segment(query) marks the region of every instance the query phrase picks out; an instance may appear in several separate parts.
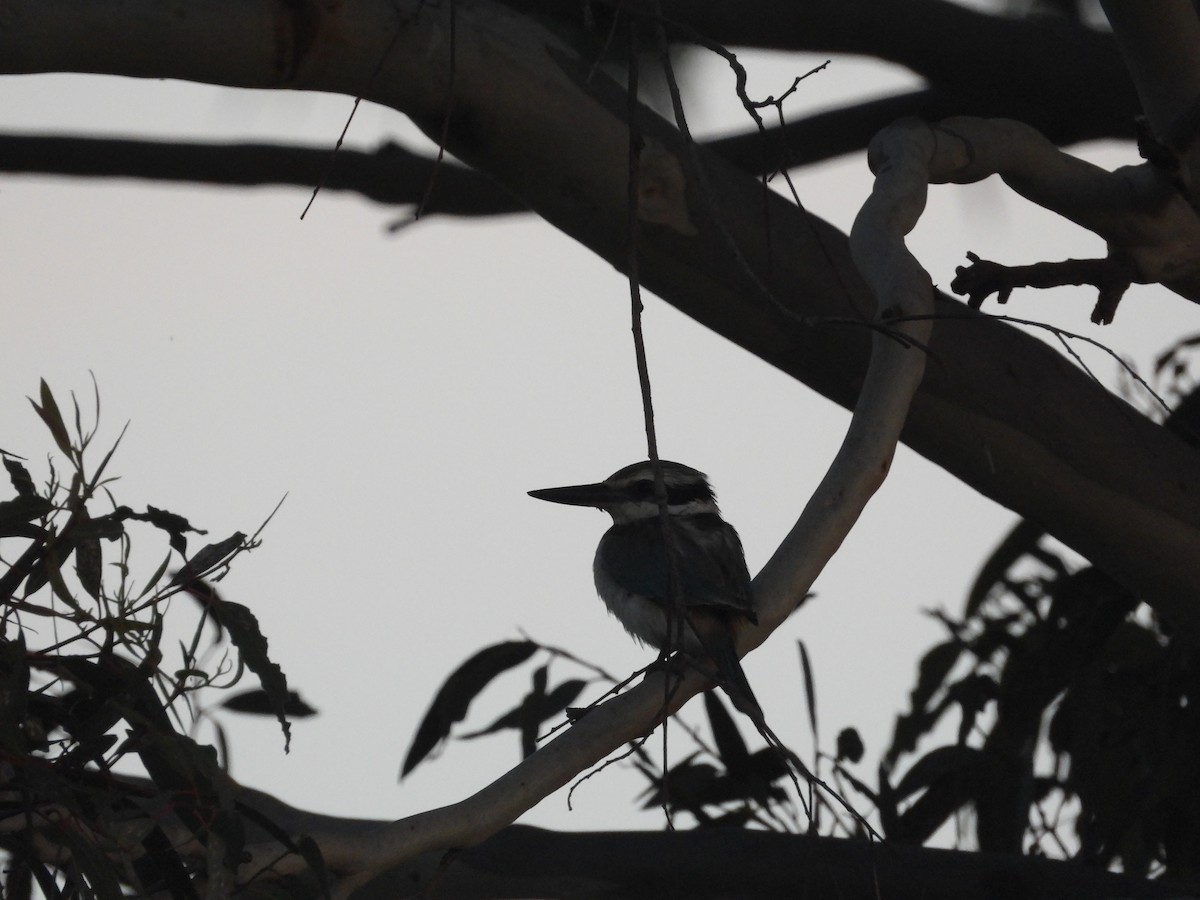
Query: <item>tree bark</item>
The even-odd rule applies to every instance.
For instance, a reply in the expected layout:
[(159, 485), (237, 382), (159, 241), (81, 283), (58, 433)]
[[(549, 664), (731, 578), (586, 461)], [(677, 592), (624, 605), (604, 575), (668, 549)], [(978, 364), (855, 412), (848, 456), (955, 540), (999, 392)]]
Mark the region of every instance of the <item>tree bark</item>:
[[(1097, 897), (1181, 898), (1195, 887), (1110, 873), (1069, 863), (1003, 854), (988, 854), (727, 828), (669, 832), (558, 832), (514, 824), (474, 848), (450, 853), (430, 852), (386, 871), (354, 892), (354, 900), (376, 900), (413, 896), (465, 899), (541, 897), (577, 900), (617, 896), (628, 898), (810, 897), (814, 900), (972, 900), (976, 898), (1053, 898), (1057, 900), (1092, 900)], [(363, 839), (388, 822), (328, 817), (300, 810), (258, 792), (243, 790), (239, 798), (290, 834), (344, 830), (348, 840)], [(314, 881), (306, 877), (290, 885), (289, 897), (320, 897)]]

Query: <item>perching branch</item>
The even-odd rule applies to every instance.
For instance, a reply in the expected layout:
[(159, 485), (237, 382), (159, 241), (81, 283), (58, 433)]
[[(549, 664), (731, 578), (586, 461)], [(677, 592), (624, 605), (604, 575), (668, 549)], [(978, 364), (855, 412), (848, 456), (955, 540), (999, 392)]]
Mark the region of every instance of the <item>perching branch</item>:
[(755, 593), (764, 627), (755, 633), (755, 646), (792, 611), (798, 598), (803, 597), (851, 530), (866, 504), (886, 476), (913, 397), (922, 378), (932, 326), (933, 288), (928, 275), (904, 245), (904, 236), (912, 230), (924, 208), (934, 140), (927, 127), (898, 126), (883, 130), (872, 142), (868, 159), (876, 178), (874, 189), (857, 216), (850, 237), (850, 250), (875, 299), (877, 331), (873, 334), (871, 359), (846, 437), (829, 469), (786, 539), (755, 580)]

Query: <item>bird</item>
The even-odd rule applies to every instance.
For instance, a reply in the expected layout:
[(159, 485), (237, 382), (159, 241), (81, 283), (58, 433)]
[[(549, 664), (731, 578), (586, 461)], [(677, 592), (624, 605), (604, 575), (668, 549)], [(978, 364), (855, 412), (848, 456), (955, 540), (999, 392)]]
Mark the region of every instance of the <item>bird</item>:
[[(709, 659), (715, 666), (720, 684), (736, 708), (758, 723), (764, 715), (742, 668), (735, 647), (736, 632), (746, 624), (758, 624), (752, 587), (741, 541), (735, 529), (722, 518), (707, 476), (689, 466), (665, 460), (658, 461), (665, 488), (668, 520), (665, 532), (655, 488), (655, 463), (648, 459), (623, 467), (601, 482), (529, 491), (531, 497), (556, 503), (599, 508), (611, 515), (613, 523), (599, 541), (592, 570), (597, 591), (609, 610), (634, 638), (663, 652), (679, 650), (695, 661)], [(678, 600), (673, 602), (670, 587), (676, 585)]]

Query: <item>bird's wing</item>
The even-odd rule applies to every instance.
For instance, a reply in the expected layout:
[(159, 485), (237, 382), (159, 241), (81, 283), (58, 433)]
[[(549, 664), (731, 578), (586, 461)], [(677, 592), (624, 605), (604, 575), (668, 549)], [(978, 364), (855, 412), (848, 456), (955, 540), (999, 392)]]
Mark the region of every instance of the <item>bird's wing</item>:
[[(682, 596), (686, 605), (740, 614), (755, 622), (750, 580), (740, 541), (734, 529), (717, 516), (694, 516), (690, 526), (674, 525), (671, 532)], [(614, 526), (604, 537), (606, 555), (611, 559), (621, 560), (623, 564), (610, 568), (609, 575), (624, 589), (651, 599), (665, 606), (668, 601), (666, 556), (663, 551), (662, 530), (658, 520), (648, 520), (634, 525)]]

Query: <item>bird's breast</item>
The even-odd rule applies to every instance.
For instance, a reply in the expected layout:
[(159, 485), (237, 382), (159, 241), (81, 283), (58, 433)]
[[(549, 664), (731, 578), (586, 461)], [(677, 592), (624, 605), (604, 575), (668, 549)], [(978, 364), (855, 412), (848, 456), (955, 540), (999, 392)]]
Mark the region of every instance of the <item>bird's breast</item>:
[(666, 613), (661, 602), (626, 588), (612, 576), (599, 551), (594, 562), (594, 578), (597, 591), (610, 613), (616, 617), (634, 638), (659, 650), (669, 647), (673, 649), (681, 647), (690, 652), (696, 652), (700, 649), (697, 639), (682, 621), (674, 624), (675, 640), (668, 641), (668, 622)]

